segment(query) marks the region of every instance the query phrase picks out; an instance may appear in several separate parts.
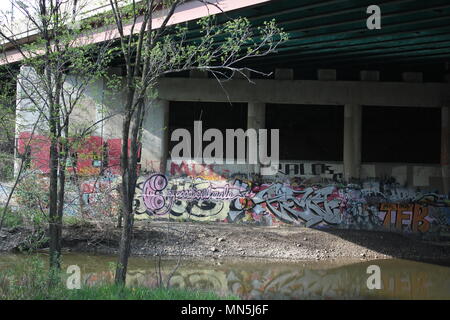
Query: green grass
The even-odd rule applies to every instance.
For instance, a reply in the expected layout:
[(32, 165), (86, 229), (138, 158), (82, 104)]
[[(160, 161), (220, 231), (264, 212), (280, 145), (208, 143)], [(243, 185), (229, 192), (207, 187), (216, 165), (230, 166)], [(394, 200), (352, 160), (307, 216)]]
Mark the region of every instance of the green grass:
[(69, 291), (65, 298), (71, 300), (224, 300), (234, 300), (238, 298), (231, 296), (223, 297), (211, 292), (206, 292), (176, 289), (169, 289), (157, 288), (153, 289), (140, 287), (124, 287), (124, 288), (113, 285), (105, 285), (103, 286), (88, 287), (77, 290), (66, 290)]
[(237, 300), (238, 298), (234, 296), (229, 296), (223, 297), (212, 292), (207, 292), (169, 288), (171, 289), (157, 288), (133, 287), (122, 287), (110, 284), (95, 286), (87, 286), (80, 289), (74, 289), (70, 290), (62, 286), (58, 286), (52, 289), (49, 289), (46, 282), (38, 286), (16, 288), (5, 290), (4, 295), (0, 294), (0, 300)]
[[(22, 226), (23, 224), (23, 218), (21, 214), (12, 211), (8, 208), (6, 211), (4, 219), (4, 226), (8, 228), (12, 228)], [(0, 207), (0, 220), (3, 213), (3, 207)]]
[(81, 227), (90, 225), (88, 221), (86, 219), (76, 216), (63, 216), (63, 225), (68, 226), (79, 226)]
[[(9, 207), (6, 212), (4, 222), (4, 226), (11, 228), (16, 227), (23, 226), (26, 221), (30, 222), (30, 223), (34, 222), (42, 224), (46, 224), (45, 219), (40, 212), (24, 209), (17, 211), (12, 211)], [(89, 222), (83, 218), (71, 216), (63, 216), (63, 224), (69, 226), (81, 226), (79, 227), (89, 226)], [(4, 209), (0, 206), (0, 219)]]
[[(48, 270), (45, 266), (43, 260), (35, 256), (29, 258), (24, 262), (8, 270), (0, 269), (0, 300), (235, 300), (240, 298), (233, 296), (221, 296), (213, 292), (209, 292), (171, 288), (122, 287), (111, 284), (105, 283), (92, 286), (84, 286), (80, 289), (73, 289), (71, 290), (66, 287), (67, 274), (62, 273), (59, 275), (50, 276)], [(49, 281), (52, 277), (54, 285), (49, 287)]]

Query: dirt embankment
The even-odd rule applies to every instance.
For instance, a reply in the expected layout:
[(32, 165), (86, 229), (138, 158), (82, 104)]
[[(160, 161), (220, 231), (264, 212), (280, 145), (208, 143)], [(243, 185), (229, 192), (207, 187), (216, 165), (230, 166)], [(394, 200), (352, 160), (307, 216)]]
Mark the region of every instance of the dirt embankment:
[[(136, 221), (132, 249), (132, 255), (166, 256), (207, 257), (249, 257), (296, 260), (319, 260), (341, 258), (379, 259), (392, 257), (419, 260), (437, 259), (450, 260), (450, 243), (424, 241), (396, 233), (349, 230), (320, 230), (287, 226), (267, 227), (218, 223), (189, 223)], [(65, 226), (63, 233), (63, 247), (72, 251), (111, 254), (117, 253), (121, 231), (112, 225), (99, 227), (92, 224)], [(0, 251), (11, 251), (29, 242), (27, 230), (19, 228), (7, 229), (0, 232)]]

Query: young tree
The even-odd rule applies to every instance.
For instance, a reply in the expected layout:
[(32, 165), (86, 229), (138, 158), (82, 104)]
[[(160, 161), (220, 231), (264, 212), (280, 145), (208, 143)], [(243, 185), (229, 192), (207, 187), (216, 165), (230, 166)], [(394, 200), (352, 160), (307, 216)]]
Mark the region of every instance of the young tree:
[[(120, 43), (120, 49), (125, 67), (125, 85), (126, 97), (122, 127), (122, 139), (121, 158), (122, 180), (121, 184), (123, 224), (115, 280), (117, 284), (124, 284), (130, 252), (133, 224), (133, 201), (138, 173), (138, 150), (141, 140), (141, 126), (146, 113), (146, 107), (155, 95), (155, 87), (159, 78), (166, 74), (196, 69), (209, 72), (218, 80), (232, 78), (236, 72), (247, 78), (242, 62), (248, 58), (265, 56), (275, 51), (278, 46), (287, 39), (287, 35), (272, 21), (266, 22), (263, 26), (253, 27), (247, 18), (231, 19), (222, 24), (217, 24), (213, 17), (207, 17), (198, 21), (201, 36), (191, 42), (188, 38), (189, 31), (185, 25), (171, 25), (171, 19), (179, 8), (189, 1), (183, 0), (155, 0), (129, 1), (129, 5), (123, 6), (119, 0), (109, 0)], [(206, 6), (214, 6), (206, 0), (195, 0)], [(163, 13), (162, 23), (155, 24), (160, 13)]]
[[(2, 128), (0, 131), (0, 199), (5, 199), (3, 207), (0, 211), (0, 232), (2, 229), (12, 194), (9, 187), (8, 188), (4, 182), (9, 182), (13, 180), (14, 166), (14, 143), (15, 113), (16, 93), (14, 78), (17, 74), (17, 70), (0, 66), (0, 75), (1, 79), (0, 90), (0, 128)], [(14, 189), (17, 184), (14, 180), (11, 189)], [(11, 72), (13, 76), (9, 76)]]
[[(86, 87), (98, 77), (103, 75), (104, 69), (108, 62), (109, 42), (105, 40), (99, 45), (91, 42), (91, 32), (92, 26), (88, 23), (82, 23), (81, 18), (88, 1), (70, 0), (29, 0), (27, 1), (10, 1), (18, 18), (11, 22), (9, 11), (3, 15), (0, 27), (0, 39), (18, 52), (20, 63), (28, 74), (20, 76), (17, 80), (18, 89), (27, 101), (28, 112), (36, 113), (38, 117), (32, 128), (38, 127), (41, 134), (48, 137), (50, 146), (49, 169), (48, 212), (50, 259), (50, 267), (52, 271), (60, 269), (62, 221), (63, 214), (67, 163), (74, 139), (71, 130), (71, 120), (73, 112), (80, 104)], [(12, 62), (6, 53), (1, 61), (6, 66)], [(26, 34), (31, 41), (25, 42), (17, 34)], [(86, 127), (82, 134), (77, 133), (78, 140), (91, 129)], [(27, 144), (33, 143), (32, 136)]]
[[(12, 157), (14, 152), (14, 129), (15, 107), (15, 83), (8, 75), (5, 69), (0, 67), (0, 128), (3, 128), (0, 132), (0, 181), (10, 180), (13, 172), (13, 161)], [(13, 73), (18, 73), (15, 69)]]

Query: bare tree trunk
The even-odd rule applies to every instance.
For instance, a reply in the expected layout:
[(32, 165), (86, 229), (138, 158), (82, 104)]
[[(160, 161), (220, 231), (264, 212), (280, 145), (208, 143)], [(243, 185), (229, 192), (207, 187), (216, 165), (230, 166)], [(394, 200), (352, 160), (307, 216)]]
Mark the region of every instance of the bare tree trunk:
[[(57, 214), (58, 206), (58, 156), (56, 130), (55, 119), (51, 119), (51, 134), (50, 157), (50, 166), (49, 189), (49, 234), (50, 242), (49, 246), (50, 252), (50, 269), (60, 269), (60, 252), (59, 243), (58, 220), (58, 212)], [(53, 108), (51, 108), (50, 114), (53, 114)]]
[(132, 202), (130, 202), (129, 193), (129, 183), (130, 179), (129, 168), (129, 157), (128, 153), (129, 137), (129, 132), (132, 115), (131, 111), (134, 95), (134, 91), (130, 88), (127, 97), (127, 103), (126, 107), (127, 113), (123, 121), (122, 136), (121, 161), (122, 177), (121, 194), (122, 192), (122, 206), (123, 224), (121, 238), (119, 248), (119, 254), (115, 277), (115, 283), (119, 285), (124, 285), (126, 280), (126, 276), (128, 264), (128, 260), (131, 248), (131, 239), (133, 223), (132, 210)]
[(115, 283), (120, 285), (124, 285), (126, 280), (126, 276), (128, 264), (128, 260), (131, 250), (132, 230), (134, 221), (133, 216), (133, 211), (128, 211), (124, 212), (122, 232), (119, 250), (119, 256), (117, 268), (116, 267)]
[(122, 228), (123, 215), (123, 211), (122, 208), (120, 208), (118, 214), (117, 228)]
[[(140, 98), (136, 104), (137, 109), (134, 112), (134, 117), (131, 128), (130, 153), (128, 153), (128, 142), (129, 136), (124, 134), (122, 135), (127, 139), (127, 143), (123, 142), (122, 153), (122, 157), (126, 156), (126, 161), (123, 161), (124, 171), (122, 186), (123, 191), (128, 191), (122, 195), (125, 197), (123, 202), (125, 209), (123, 212), (124, 224), (122, 231), (122, 236), (120, 245), (119, 260), (116, 275), (116, 284), (125, 283), (128, 260), (131, 249), (132, 231), (134, 220), (133, 202), (138, 175), (138, 168), (137, 163), (140, 143), (139, 142), (139, 133), (142, 123), (142, 118), (144, 114), (144, 99)], [(131, 118), (126, 117), (124, 125), (124, 129), (128, 133), (131, 125)], [(127, 148), (125, 149), (125, 144)]]
[[(62, 232), (63, 218), (65, 198), (65, 177), (66, 163), (69, 149), (67, 143), (59, 143), (59, 150), (64, 153), (60, 160), (59, 167), (58, 183), (57, 206), (57, 213), (55, 229), (55, 233), (56, 253), (58, 260), (57, 269), (60, 269), (60, 261), (62, 245)], [(65, 137), (68, 137), (68, 125), (65, 128)]]
[(50, 145), (50, 175), (49, 198), (49, 232), (50, 242), (49, 246), (50, 250), (50, 272), (61, 270), (60, 260), (61, 254), (61, 229), (62, 219), (59, 214), (59, 207), (64, 204), (64, 198), (61, 205), (59, 198), (64, 196), (64, 182), (61, 186), (60, 183), (65, 181), (65, 177), (60, 168), (60, 151), (62, 153), (60, 139), (61, 135), (60, 124), (60, 100), (62, 84), (60, 75), (55, 76), (50, 67), (46, 66), (47, 78), (49, 84), (55, 83), (55, 89), (54, 93), (52, 87), (48, 88), (49, 106)]

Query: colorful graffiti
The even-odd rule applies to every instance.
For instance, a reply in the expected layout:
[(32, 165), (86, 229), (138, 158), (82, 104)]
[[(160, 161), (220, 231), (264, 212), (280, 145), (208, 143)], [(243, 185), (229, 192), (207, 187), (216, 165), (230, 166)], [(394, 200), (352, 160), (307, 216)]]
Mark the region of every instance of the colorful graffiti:
[(430, 227), (430, 221), (427, 220), (429, 215), (428, 208), (422, 206), (418, 204), (399, 204), (385, 203), (380, 205), (380, 211), (385, 212), (384, 222), (383, 223), (386, 228), (390, 228), (395, 227), (396, 230), (402, 231), (405, 225), (410, 225), (411, 231), (416, 232), (427, 232)]
[(181, 161), (180, 163), (172, 162), (170, 164), (170, 172), (171, 176), (178, 176), (201, 177), (207, 179), (215, 180), (219, 180), (224, 179), (229, 177), (230, 170), (225, 169), (220, 172), (216, 172), (217, 170), (214, 164), (207, 164), (209, 165), (204, 164), (190, 163), (186, 161)]
[(342, 180), (343, 174), (343, 165), (341, 164), (312, 163), (307, 163), (302, 162), (298, 163), (280, 163), (279, 168), (278, 175), (290, 176), (299, 177), (307, 177), (320, 176), (334, 181), (338, 181)]
[[(252, 178), (256, 176), (248, 165), (236, 164), (221, 164), (223, 165), (197, 163), (193, 161), (182, 161), (178, 162), (172, 161), (168, 162), (167, 174), (174, 178), (184, 177), (199, 178), (215, 181), (230, 180), (241, 177)], [(342, 181), (343, 173), (343, 165), (341, 164), (306, 162), (281, 162), (279, 166), (277, 174), (272, 177), (275, 179), (279, 179), (283, 180), (287, 179), (300, 178), (304, 179), (321, 177), (320, 178), (331, 181)], [(271, 177), (265, 177), (269, 179)]]
[[(122, 144), (122, 139), (111, 139), (105, 140), (101, 137), (97, 136), (91, 136), (78, 140), (73, 138), (69, 139), (71, 146), (67, 166), (67, 171), (82, 176), (91, 176), (103, 174), (106, 170), (109, 174), (120, 175), (120, 156)], [(31, 168), (35, 169), (44, 174), (50, 173), (50, 139), (45, 136), (33, 134), (29, 132), (23, 132), (19, 134), (17, 143), (18, 149), (18, 154), (29, 159)], [(139, 148), (138, 158), (140, 158), (141, 149)], [(130, 151), (130, 142), (129, 145), (129, 153)]]
[(306, 188), (297, 187), (293, 188), (281, 183), (277, 183), (269, 185), (263, 185), (257, 189), (253, 189), (254, 193), (245, 200), (246, 208), (240, 208), (241, 201), (235, 206), (236, 210), (230, 213), (235, 217), (231, 219), (235, 221), (241, 212), (252, 210), (252, 217), (268, 212), (281, 221), (288, 223), (298, 224), (303, 220), (308, 228), (321, 222), (325, 222), (329, 224), (339, 224), (342, 219), (341, 200), (336, 189), (331, 186), (323, 188), (316, 188), (312, 187)]
[(146, 214), (152, 217), (164, 217), (167, 213), (172, 217), (181, 219), (204, 220), (213, 220), (222, 221), (226, 219), (226, 215), (229, 210), (229, 205), (230, 201), (238, 197), (242, 196), (243, 189), (226, 183), (219, 185), (208, 180), (198, 179), (167, 179), (164, 175), (158, 174), (154, 174), (144, 181), (138, 181), (137, 194), (135, 201), (136, 214)]
[[(118, 213), (120, 205), (119, 199), (120, 195), (118, 187), (120, 183), (120, 157), (122, 145), (122, 139), (110, 139), (106, 140), (97, 136), (90, 136), (80, 140), (68, 139), (71, 144), (70, 153), (66, 164), (67, 175), (64, 213), (69, 216), (79, 215), (92, 217), (97, 215), (112, 216)], [(43, 175), (40, 180), (47, 181), (46, 175), (50, 173), (50, 141), (48, 137), (27, 132), (21, 132), (17, 142), (19, 156), (25, 157), (28, 169)], [(139, 147), (139, 158), (141, 151)], [(140, 170), (140, 164), (137, 169)]]
[(309, 186), (285, 183), (258, 183), (236, 179), (231, 183), (224, 181), (212, 181), (199, 178), (182, 178), (170, 179), (160, 174), (153, 174), (142, 184), (140, 189), (142, 198), (140, 214), (145, 213), (151, 217), (163, 217), (167, 215), (174, 218), (214, 221), (223, 221), (232, 223), (247, 222), (269, 225), (285, 223), (309, 227), (327, 228), (331, 227), (364, 229), (387, 230), (417, 233), (423, 233), (448, 227), (450, 203), (447, 197), (432, 193), (417, 192), (389, 183), (389, 185), (373, 181), (359, 185), (343, 185), (333, 184), (324, 186), (318, 185)]
[[(227, 166), (201, 165), (189, 162), (176, 163), (169, 160), (166, 175), (154, 174), (148, 177), (140, 176), (137, 184), (134, 205), (137, 218), (165, 219), (205, 221), (219, 221), (233, 223), (251, 223), (263, 225), (273, 225), (283, 223), (316, 228), (346, 228), (419, 233), (449, 232), (450, 218), (450, 203), (449, 196), (401, 186), (392, 179), (364, 181), (358, 184), (343, 184), (340, 180), (341, 165), (314, 163), (281, 163), (277, 175), (262, 181), (261, 177), (243, 173), (243, 165)], [(94, 215), (101, 212), (108, 216), (118, 213), (119, 201), (121, 139), (104, 140), (100, 137), (91, 136), (78, 143), (74, 143), (70, 153), (68, 169), (70, 176), (65, 213), (71, 215)], [(45, 174), (49, 172), (49, 138), (24, 132), (19, 135), (18, 152), (30, 160), (30, 166)]]

